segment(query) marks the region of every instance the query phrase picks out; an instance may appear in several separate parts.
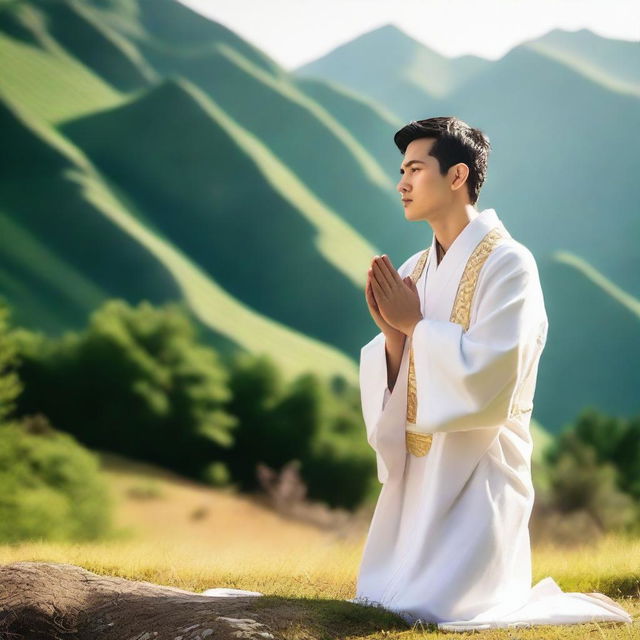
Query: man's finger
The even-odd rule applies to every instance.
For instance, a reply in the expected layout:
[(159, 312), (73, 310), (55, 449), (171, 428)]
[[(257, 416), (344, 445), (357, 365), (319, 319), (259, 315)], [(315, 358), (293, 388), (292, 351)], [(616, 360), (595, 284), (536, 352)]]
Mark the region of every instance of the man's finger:
[(374, 260), (374, 273), (378, 274), (378, 278), (381, 285), (385, 286), (390, 290), (394, 285), (394, 280), (393, 276), (389, 271), (388, 267), (383, 258), (378, 258)]
[(396, 283), (400, 283), (402, 279), (399, 275), (397, 271), (394, 267), (388, 255), (384, 254), (380, 261), (385, 269), (386, 273), (391, 280), (390, 284), (394, 282)]
[(370, 306), (377, 312), (379, 311), (378, 305), (374, 294), (372, 288), (371, 283), (369, 280), (367, 287), (367, 299)]
[(367, 282), (365, 288), (365, 293), (369, 296), (373, 297), (372, 284), (371, 271), (370, 269), (368, 273)]
[[(377, 261), (372, 267), (372, 279), (377, 285), (380, 291), (386, 293), (391, 287), (390, 283), (388, 283), (386, 278), (382, 272), (382, 270)], [(376, 291), (375, 287), (373, 291)]]
[(375, 268), (373, 274), (371, 281), (373, 293), (377, 301), (386, 297), (383, 289), (376, 277)]

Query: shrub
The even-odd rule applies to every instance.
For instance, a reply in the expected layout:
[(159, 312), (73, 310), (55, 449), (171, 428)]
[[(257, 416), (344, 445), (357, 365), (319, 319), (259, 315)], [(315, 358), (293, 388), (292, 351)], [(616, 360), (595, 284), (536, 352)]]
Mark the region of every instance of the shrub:
[(547, 498), (549, 505), (564, 513), (585, 510), (598, 524), (603, 531), (614, 529), (623, 529), (633, 526), (638, 517), (638, 509), (633, 497), (620, 489), (619, 471), (612, 462), (603, 462), (598, 459), (598, 453), (592, 444), (584, 442), (576, 429), (570, 429), (561, 434), (546, 452), (546, 461), (548, 465), (549, 494)]
[(19, 421), (12, 421), (0, 425), (0, 542), (11, 543), (27, 540), (42, 539), (58, 541), (79, 541), (100, 539), (111, 532), (112, 499), (101, 474), (97, 457), (78, 444), (73, 437), (52, 428), (43, 416), (28, 416)]
[(375, 457), (366, 442), (360, 409), (359, 390), (349, 385), (340, 376), (328, 381), (312, 373), (303, 373), (288, 385), (284, 384), (276, 366), (268, 357), (243, 354), (232, 361), (229, 385), (232, 392), (232, 399), (227, 408), (239, 421), (234, 445), (226, 454), (233, 479), (237, 481), (242, 490), (256, 490), (259, 486), (257, 467), (261, 463), (279, 471), (292, 460), (299, 460), (301, 477), (308, 489), (308, 499), (322, 501), (332, 506), (353, 507), (369, 496), (376, 465)]
[(168, 304), (163, 308), (155, 308), (145, 300), (135, 307), (115, 298), (93, 313), (87, 330), (77, 334), (69, 332), (56, 341), (24, 332), (20, 335), (21, 377), (25, 383), (25, 391), (18, 404), (18, 409), (22, 414), (43, 412), (60, 428), (72, 434), (87, 446), (158, 464), (191, 477), (199, 477), (220, 448), (230, 447), (235, 419), (223, 410), (222, 405), (229, 397), (225, 372), (214, 350), (198, 342), (195, 327), (179, 304)]

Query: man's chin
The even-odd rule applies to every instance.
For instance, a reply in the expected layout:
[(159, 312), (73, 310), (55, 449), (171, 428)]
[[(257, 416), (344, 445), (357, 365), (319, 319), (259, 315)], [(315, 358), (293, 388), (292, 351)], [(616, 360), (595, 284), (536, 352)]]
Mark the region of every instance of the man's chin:
[(409, 208), (405, 208), (405, 219), (412, 221), (424, 220), (425, 219), (422, 211), (418, 210), (412, 210)]

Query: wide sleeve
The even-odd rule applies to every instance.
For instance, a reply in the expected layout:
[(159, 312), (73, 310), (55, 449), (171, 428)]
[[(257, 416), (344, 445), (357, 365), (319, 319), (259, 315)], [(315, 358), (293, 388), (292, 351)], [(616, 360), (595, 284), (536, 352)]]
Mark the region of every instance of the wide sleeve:
[[(386, 482), (391, 472), (396, 468), (404, 468), (406, 452), (404, 421), (406, 417), (406, 404), (403, 408), (401, 393), (406, 400), (406, 380), (400, 376), (406, 377), (407, 364), (406, 359), (407, 348), (406, 339), (400, 370), (393, 391), (388, 390), (387, 364), (385, 343), (387, 338), (380, 331), (375, 337), (362, 347), (360, 352), (359, 377), (362, 411), (368, 443), (376, 453), (378, 480), (382, 483)], [(402, 277), (409, 275), (421, 252), (418, 252), (405, 261), (398, 270), (398, 274)], [(391, 402), (392, 397), (396, 403)]]
[(530, 353), (546, 317), (536, 265), (534, 259), (524, 260), (519, 254), (508, 252), (493, 260), (489, 257), (479, 278), (473, 301), (474, 307), (469, 328), (465, 333), (461, 324), (425, 318), (416, 323), (411, 339), (413, 348), (417, 400), (416, 429), (427, 433), (461, 431), (496, 428), (504, 424), (509, 417), (512, 403)]
[[(404, 467), (406, 448), (405, 444), (404, 421), (399, 419), (400, 413), (390, 405), (389, 400), (392, 394), (388, 388), (387, 365), (386, 361), (385, 336), (381, 331), (361, 349), (360, 360), (360, 386), (362, 410), (368, 443), (376, 453), (378, 481), (385, 483), (394, 469)], [(402, 386), (399, 374), (393, 393), (396, 398)]]

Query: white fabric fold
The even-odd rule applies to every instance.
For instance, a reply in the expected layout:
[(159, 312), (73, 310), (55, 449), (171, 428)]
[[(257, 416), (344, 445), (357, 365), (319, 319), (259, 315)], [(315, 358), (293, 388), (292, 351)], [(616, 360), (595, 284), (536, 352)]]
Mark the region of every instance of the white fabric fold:
[(529, 270), (522, 269), (517, 254), (505, 254), (491, 266), (492, 273), (477, 290), (478, 302), (475, 321), (465, 333), (462, 326), (453, 322), (424, 318), (417, 323), (412, 335), (418, 404), (415, 430), (427, 433), (439, 431), (462, 431), (487, 428), (500, 428), (508, 419), (517, 383), (526, 369), (527, 357), (535, 354), (529, 347), (545, 321), (539, 313), (538, 283)]
[(576, 624), (588, 622), (622, 622), (629, 623), (633, 621), (631, 615), (610, 598), (600, 593), (587, 594), (576, 592), (563, 592), (551, 576), (541, 579), (531, 590), (527, 600), (522, 606), (511, 609), (503, 604), (488, 610), (469, 620), (439, 623), (438, 628), (447, 631), (465, 631), (509, 627), (530, 627), (534, 625)]

